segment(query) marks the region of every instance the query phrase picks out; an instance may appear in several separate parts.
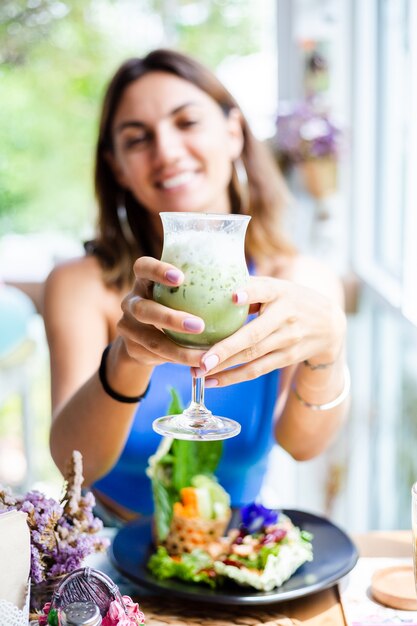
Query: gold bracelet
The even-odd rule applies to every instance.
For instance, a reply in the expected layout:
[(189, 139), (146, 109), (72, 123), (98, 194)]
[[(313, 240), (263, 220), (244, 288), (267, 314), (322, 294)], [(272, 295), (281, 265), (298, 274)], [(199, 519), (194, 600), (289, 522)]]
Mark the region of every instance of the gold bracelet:
[(339, 395), (333, 400), (329, 402), (321, 404), (314, 404), (307, 401), (302, 398), (298, 392), (294, 384), (292, 385), (292, 389), (298, 401), (306, 407), (312, 410), (319, 411), (324, 411), (332, 409), (342, 404), (346, 399), (350, 393), (351, 381), (350, 373), (348, 368), (346, 365), (344, 372), (344, 385), (343, 389)]

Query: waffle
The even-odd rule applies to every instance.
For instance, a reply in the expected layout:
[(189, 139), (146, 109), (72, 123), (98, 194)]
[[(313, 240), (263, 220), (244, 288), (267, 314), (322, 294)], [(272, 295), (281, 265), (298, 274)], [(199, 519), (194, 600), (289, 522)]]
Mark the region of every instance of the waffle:
[(208, 545), (217, 540), (224, 535), (230, 520), (231, 514), (227, 518), (219, 519), (207, 520), (199, 518), (193, 518), (180, 515), (174, 513), (169, 534), (165, 541), (161, 543), (167, 550), (170, 555), (176, 555), (186, 552), (190, 552), (196, 548), (207, 549)]

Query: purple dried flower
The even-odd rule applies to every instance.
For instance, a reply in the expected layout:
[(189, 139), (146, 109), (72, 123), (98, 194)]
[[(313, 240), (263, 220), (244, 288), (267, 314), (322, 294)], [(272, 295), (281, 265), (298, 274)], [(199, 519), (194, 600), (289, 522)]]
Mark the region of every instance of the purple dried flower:
[(45, 579), (43, 563), (42, 562), (41, 554), (38, 548), (33, 544), (31, 544), (31, 578), (33, 582), (38, 583)]
[(74, 463), (75, 470), (69, 485), (72, 496), (71, 507), (65, 507), (65, 503), (58, 502), (37, 491), (31, 491), (24, 495), (12, 497), (10, 491), (0, 486), (0, 511), (6, 511), (16, 509), (26, 513), (31, 537), (31, 577), (34, 583), (39, 583), (51, 577), (70, 572), (81, 566), (84, 558), (94, 552), (104, 551), (109, 546), (109, 540), (94, 535), (102, 528), (102, 522), (94, 516), (93, 509), (95, 502), (93, 494), (88, 493), (83, 496), (79, 495), (78, 503), (75, 499), (76, 490), (72, 489), (73, 483), (79, 485), (80, 466)]
[(254, 533), (262, 531), (267, 526), (274, 524), (278, 521), (279, 512), (275, 510), (267, 508), (260, 504), (252, 503), (242, 507), (240, 513), (241, 515), (242, 525), (248, 533)]

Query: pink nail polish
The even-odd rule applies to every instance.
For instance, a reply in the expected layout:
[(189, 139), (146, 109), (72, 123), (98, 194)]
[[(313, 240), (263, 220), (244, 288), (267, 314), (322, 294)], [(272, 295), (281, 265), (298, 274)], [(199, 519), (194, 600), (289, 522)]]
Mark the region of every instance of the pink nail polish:
[(177, 284), (183, 277), (183, 273), (181, 271), (174, 269), (170, 269), (166, 271), (165, 276), (166, 279), (173, 284)]
[(217, 366), (219, 362), (219, 358), (216, 354), (212, 354), (202, 359), (202, 364), (205, 370), (205, 372), (207, 372), (211, 370)]
[(200, 378), (205, 376), (205, 371), (200, 368), (192, 368), (192, 376), (196, 378)]
[(188, 331), (198, 332), (202, 332), (204, 329), (204, 323), (200, 320), (196, 318), (186, 318), (183, 322), (183, 328)]

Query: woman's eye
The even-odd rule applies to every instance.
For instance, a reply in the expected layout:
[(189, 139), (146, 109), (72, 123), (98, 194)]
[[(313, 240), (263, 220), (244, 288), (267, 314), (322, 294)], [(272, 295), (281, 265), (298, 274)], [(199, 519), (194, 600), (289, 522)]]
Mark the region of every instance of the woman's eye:
[(185, 120), (180, 120), (178, 124), (180, 128), (188, 128), (194, 126), (195, 126), (198, 124), (198, 120), (196, 119), (183, 119)]
[(128, 149), (134, 147), (136, 147), (144, 145), (149, 141), (150, 137), (146, 134), (144, 135), (143, 135), (131, 137), (126, 138), (124, 142), (124, 147)]

